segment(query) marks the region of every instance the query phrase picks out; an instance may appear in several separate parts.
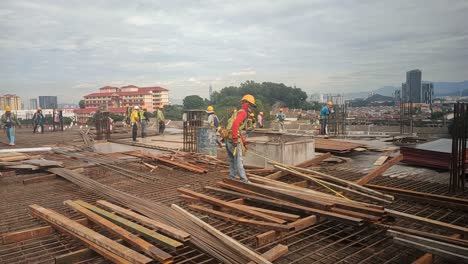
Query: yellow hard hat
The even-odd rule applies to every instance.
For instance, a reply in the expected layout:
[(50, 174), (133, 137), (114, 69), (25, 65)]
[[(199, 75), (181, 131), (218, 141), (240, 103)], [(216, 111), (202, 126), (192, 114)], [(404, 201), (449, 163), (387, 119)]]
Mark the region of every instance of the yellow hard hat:
[(250, 116), (253, 117), (255, 116), (254, 113), (251, 113)]
[(329, 106), (333, 106), (333, 104), (330, 100), (327, 104)]
[(40, 107), (38, 107), (37, 110), (42, 110), (42, 108)]
[(5, 111), (11, 111), (11, 107), (9, 106), (5, 106)]
[(129, 107), (129, 104), (126, 104), (125, 107)]
[(207, 112), (214, 112), (214, 110), (213, 106), (208, 106), (207, 108)]
[(142, 107), (143, 110), (146, 110), (147, 108), (146, 104), (145, 106), (144, 104)]
[(245, 101), (249, 103), (254, 106), (256, 106), (255, 101), (255, 100), (254, 96), (250, 95), (251, 94), (247, 94), (243, 96), (241, 100), (241, 101)]
[(259, 112), (260, 116), (261, 115), (265, 114), (263, 112)]
[(161, 105), (157, 108), (162, 109), (165, 107), (162, 105)]

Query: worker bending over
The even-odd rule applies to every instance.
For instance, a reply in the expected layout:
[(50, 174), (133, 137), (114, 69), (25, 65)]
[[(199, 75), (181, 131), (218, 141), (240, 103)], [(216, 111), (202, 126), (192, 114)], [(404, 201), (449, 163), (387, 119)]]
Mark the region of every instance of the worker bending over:
[(159, 127), (159, 134), (163, 134), (165, 129), (165, 119), (164, 114), (162, 110), (163, 110), (163, 105), (160, 105), (157, 112), (157, 119)]
[(5, 113), (1, 116), (1, 126), (3, 126), (5, 130), (9, 143), (10, 147), (15, 145), (15, 127), (17, 126), (21, 126), (21, 125), (15, 114), (11, 112), (11, 107), (6, 105), (5, 109)]
[(246, 126), (247, 120), (249, 113), (253, 112), (251, 108), (256, 107), (255, 103), (255, 99), (252, 95), (248, 94), (242, 97), (241, 102), (241, 109), (234, 115), (230, 119), (226, 128), (227, 132), (227, 137), (225, 138), (226, 148), (230, 161), (229, 179), (235, 179), (238, 174), (242, 182), (249, 183), (245, 170), (243, 166), (243, 157), (242, 157), (245, 152), (245, 140), (241, 134), (241, 130)]
[(320, 119), (321, 131), (321, 135), (328, 135), (328, 121), (330, 113), (334, 112), (332, 108), (333, 104), (332, 102), (328, 102), (327, 105), (323, 106), (320, 112)]
[(141, 126), (141, 137), (144, 138), (147, 134), (147, 128), (149, 121), (149, 112), (147, 112), (147, 106), (143, 104), (142, 109), (139, 114), (140, 114)]
[(138, 126), (140, 123), (139, 106), (135, 106), (130, 116), (130, 123), (132, 130), (132, 138), (135, 143), (136, 141), (138, 129)]

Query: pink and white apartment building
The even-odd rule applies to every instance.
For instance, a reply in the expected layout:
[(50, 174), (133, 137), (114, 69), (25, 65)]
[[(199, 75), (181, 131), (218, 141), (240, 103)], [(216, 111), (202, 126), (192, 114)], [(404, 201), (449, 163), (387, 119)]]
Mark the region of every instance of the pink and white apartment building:
[(110, 110), (114, 108), (124, 108), (127, 104), (130, 106), (140, 106), (146, 105), (149, 112), (154, 112), (160, 105), (164, 106), (169, 104), (169, 90), (161, 87), (140, 87), (133, 85), (127, 85), (129, 86), (118, 87), (106, 86), (99, 88), (99, 93), (92, 93), (84, 96), (85, 108), (97, 108), (103, 105), (107, 105), (108, 109)]

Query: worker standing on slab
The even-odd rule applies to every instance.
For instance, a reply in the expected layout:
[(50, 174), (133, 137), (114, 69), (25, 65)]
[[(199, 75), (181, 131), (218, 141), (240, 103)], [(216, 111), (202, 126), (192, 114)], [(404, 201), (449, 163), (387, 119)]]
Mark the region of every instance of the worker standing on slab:
[(320, 119), (321, 131), (321, 135), (328, 135), (328, 120), (330, 113), (332, 113), (333, 109), (332, 111), (333, 104), (332, 102), (328, 102), (327, 105), (323, 106), (320, 112)]
[(257, 116), (257, 120), (258, 126), (259, 128), (263, 128), (264, 127), (263, 120), (263, 112), (259, 112), (259, 114)]
[(157, 119), (159, 127), (159, 134), (163, 134), (165, 129), (165, 119), (164, 114), (162, 110), (163, 110), (163, 105), (160, 105), (157, 112)]
[(140, 114), (141, 126), (141, 136), (142, 138), (146, 137), (147, 133), (147, 128), (149, 121), (149, 114), (147, 111), (147, 106), (143, 104), (142, 109), (139, 114)]
[(45, 118), (42, 112), (42, 108), (39, 107), (35, 113), (33, 117), (33, 124), (34, 126), (33, 133), (36, 133), (38, 127), (42, 128), (41, 129), (41, 133), (44, 133), (44, 122)]
[(256, 124), (255, 115), (254, 113), (250, 113), (249, 117), (247, 121), (247, 126), (246, 130), (248, 131), (252, 131), (256, 128)]
[(135, 106), (130, 116), (130, 124), (132, 128), (132, 138), (134, 142), (136, 141), (138, 129), (138, 126), (140, 122), (139, 107), (137, 106)]
[(132, 110), (130, 106), (128, 105), (130, 104), (126, 104), (125, 107), (126, 111), (125, 113), (125, 117), (124, 126), (126, 127), (130, 125), (130, 119), (132, 112)]
[(222, 147), (221, 143), (218, 139), (218, 137), (217, 132), (221, 129), (220, 125), (220, 121), (217, 115), (215, 114), (213, 106), (208, 106), (206, 111), (208, 115), (207, 122), (211, 129), (212, 127), (212, 132), (215, 133), (216, 143), (218, 146)]
[(282, 107), (281, 109), (280, 107), (279, 112), (276, 117), (279, 124), (279, 129), (280, 131), (284, 131), (285, 130), (284, 123), (286, 117), (284, 113)]
[(4, 128), (9, 142), (10, 147), (15, 145), (15, 127), (17, 126), (21, 126), (21, 125), (15, 114), (11, 112), (11, 107), (6, 105), (5, 109), (5, 113), (1, 116), (1, 124)]
[(243, 166), (243, 156), (246, 150), (245, 145), (245, 140), (241, 134), (241, 130), (246, 126), (247, 120), (249, 113), (253, 112), (251, 108), (256, 107), (255, 99), (252, 95), (248, 94), (242, 97), (241, 102), (241, 109), (234, 115), (230, 119), (226, 128), (227, 132), (228, 132), (225, 139), (227, 152), (230, 159), (230, 163), (229, 178), (234, 180), (237, 174), (238, 174), (242, 182), (249, 183), (245, 170)]

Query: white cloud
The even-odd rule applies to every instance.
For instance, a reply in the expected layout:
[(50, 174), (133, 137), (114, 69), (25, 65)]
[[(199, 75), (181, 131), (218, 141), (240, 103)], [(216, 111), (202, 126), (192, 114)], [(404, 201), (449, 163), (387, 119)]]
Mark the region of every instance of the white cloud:
[(247, 70), (243, 70), (238, 72), (233, 72), (229, 75), (236, 76), (249, 76), (256, 75), (256, 71), (251, 69), (245, 69)]

